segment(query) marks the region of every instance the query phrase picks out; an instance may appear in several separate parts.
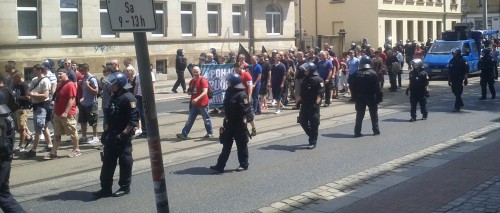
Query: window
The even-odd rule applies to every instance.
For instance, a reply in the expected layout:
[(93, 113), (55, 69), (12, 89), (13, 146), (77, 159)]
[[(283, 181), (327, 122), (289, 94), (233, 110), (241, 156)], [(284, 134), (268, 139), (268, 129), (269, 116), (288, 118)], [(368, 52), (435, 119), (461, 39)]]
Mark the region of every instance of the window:
[(233, 35), (242, 35), (243, 33), (243, 20), (242, 18), (243, 6), (239, 5), (233, 5), (232, 10), (232, 17), (233, 31)]
[(195, 34), (194, 29), (194, 4), (190, 3), (181, 3), (181, 20), (182, 32), (182, 36), (192, 36)]
[(113, 31), (112, 30), (110, 21), (108, 13), (107, 8), (106, 2), (102, 1), (100, 3), (100, 21), (101, 33), (101, 37), (117, 37), (117, 34)]
[(220, 35), (220, 10), (220, 5), (218, 4), (208, 4), (207, 9), (208, 19), (208, 35), (211, 36), (216, 36)]
[(268, 5), (266, 8), (266, 13), (265, 11), (266, 17), (266, 22), (267, 34), (270, 35), (281, 35), (281, 28), (282, 30), (281, 23), (281, 14), (279, 8), (274, 5)]
[(17, 0), (18, 26), (18, 31), (19, 39), (35, 39), (39, 38), (39, 25), (38, 0)]
[(157, 37), (161, 37), (165, 35), (164, 26), (164, 11), (165, 11), (164, 7), (164, 3), (155, 3), (154, 6), (155, 6), (156, 24), (156, 29), (152, 32), (152, 36)]
[(78, 0), (60, 0), (61, 23), (61, 34), (63, 38), (78, 38), (80, 34), (79, 11), (79, 9)]

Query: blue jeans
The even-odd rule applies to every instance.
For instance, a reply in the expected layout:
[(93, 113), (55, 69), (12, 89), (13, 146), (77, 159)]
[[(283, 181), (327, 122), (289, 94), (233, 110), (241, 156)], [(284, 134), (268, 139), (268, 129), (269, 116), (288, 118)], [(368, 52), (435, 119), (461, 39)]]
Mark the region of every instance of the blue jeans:
[(189, 116), (187, 121), (186, 122), (184, 127), (182, 130), (182, 134), (187, 137), (198, 115), (201, 114), (202, 117), (204, 121), (205, 128), (207, 132), (207, 134), (213, 134), (212, 124), (211, 119), (208, 113), (208, 106), (204, 107), (192, 106), (189, 112)]
[(261, 86), (255, 86), (252, 94), (253, 103), (253, 107), (254, 113), (261, 112), (260, 103), (259, 94)]

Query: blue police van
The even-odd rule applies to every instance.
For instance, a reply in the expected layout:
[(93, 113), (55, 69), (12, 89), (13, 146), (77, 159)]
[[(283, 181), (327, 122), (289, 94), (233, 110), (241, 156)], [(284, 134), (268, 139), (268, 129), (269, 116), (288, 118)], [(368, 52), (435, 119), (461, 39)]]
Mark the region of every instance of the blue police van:
[(481, 54), (481, 40), (486, 36), (498, 33), (498, 30), (469, 30), (470, 26), (467, 25), (457, 24), (454, 30), (448, 31), (442, 33), (442, 40), (436, 40), (428, 51), (424, 59), (424, 68), (430, 77), (435, 76), (448, 76), (448, 65), (453, 56), (452, 51), (459, 48), (462, 51), (463, 57), (469, 64), (469, 74), (479, 73), (478, 64)]

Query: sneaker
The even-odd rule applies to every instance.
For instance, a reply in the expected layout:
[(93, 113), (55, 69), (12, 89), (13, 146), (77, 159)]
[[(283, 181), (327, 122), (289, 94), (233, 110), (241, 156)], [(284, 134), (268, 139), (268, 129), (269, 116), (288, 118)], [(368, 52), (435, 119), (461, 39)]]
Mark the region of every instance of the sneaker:
[(142, 130), (140, 129), (138, 129), (136, 130), (134, 135), (137, 136), (141, 134), (142, 132)]
[(39, 141), (45, 141), (45, 139), (44, 134), (40, 134)]
[(236, 168), (236, 171), (239, 172), (244, 171), (248, 169), (248, 167), (238, 166), (240, 167)]
[(24, 148), (19, 146), (20, 147), (18, 147), (14, 149), (14, 153), (17, 153), (25, 151), (24, 150)]
[(316, 144), (309, 144), (307, 147), (307, 149), (312, 149), (316, 148)]
[(211, 134), (207, 134), (203, 137), (206, 138), (214, 138), (214, 134), (213, 133)]
[(25, 156), (27, 158), (31, 158), (36, 156), (36, 151), (35, 150), (31, 150), (27, 152), (26, 151)]
[(171, 91), (174, 93), (178, 93), (176, 90), (172, 89)]
[(43, 159), (46, 160), (51, 160), (56, 159), (58, 158), (57, 154), (49, 153), (47, 153), (44, 157)]
[(177, 138), (178, 138), (182, 140), (187, 140), (188, 138), (188, 137), (181, 133), (177, 134), (176, 133)]
[(408, 121), (411, 122), (417, 121), (416, 120), (416, 118), (412, 118)]
[(224, 173), (224, 168), (222, 168), (218, 166), (210, 166), (209, 168), (217, 173)]
[(256, 136), (257, 135), (256, 128), (252, 128), (251, 135), (252, 136)]
[(48, 146), (44, 147), (40, 152), (39, 150), (40, 153), (47, 152), (51, 152), (52, 151), (52, 147), (49, 147)]
[(86, 137), (83, 137), (79, 138), (78, 142), (79, 140), (79, 144), (89, 143), (88, 142), (88, 138)]
[(274, 113), (274, 114), (278, 114), (282, 112), (281, 111), (280, 109), (276, 109)]
[(88, 141), (89, 144), (96, 144), (100, 143), (100, 139), (97, 137), (93, 137), (92, 140)]
[(79, 149), (76, 149), (72, 151), (68, 156), (70, 158), (72, 158), (77, 157), (81, 155), (81, 153)]
[(276, 105), (276, 102), (273, 98), (271, 105), (274, 106)]

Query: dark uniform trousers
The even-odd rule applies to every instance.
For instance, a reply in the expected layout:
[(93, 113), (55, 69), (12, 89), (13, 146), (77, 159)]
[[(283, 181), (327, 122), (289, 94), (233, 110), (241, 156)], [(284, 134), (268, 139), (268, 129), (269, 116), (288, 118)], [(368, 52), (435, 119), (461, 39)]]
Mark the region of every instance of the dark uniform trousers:
[(222, 141), (223, 146), (221, 154), (219, 156), (218, 161), (216, 166), (220, 168), (224, 168), (228, 160), (231, 150), (234, 141), (236, 141), (238, 160), (241, 167), (248, 168), (249, 165), (248, 160), (249, 159), (248, 144), (249, 140), (247, 126), (243, 123), (233, 123), (229, 122), (224, 125), (225, 130), (224, 135)]
[(410, 91), (410, 99), (411, 109), (410, 114), (411, 112), (411, 118), (416, 118), (416, 108), (418, 103), (420, 105), (420, 109), (423, 116), (423, 117), (427, 117), (428, 114), (426, 106), (427, 100), (426, 95), (425, 97), (425, 92), (421, 91), (418, 92)]
[(183, 91), (186, 91), (186, 86), (184, 74), (184, 70), (177, 70), (176, 73), (177, 74), (177, 78), (176, 82), (175, 82), (172, 90), (176, 90), (180, 85), (182, 87)]
[(320, 123), (320, 106), (314, 103), (312, 105), (308, 103), (308, 104), (303, 103), (300, 110), (299, 117), (300, 124), (309, 138), (309, 145), (313, 145), (317, 143), (318, 135), (318, 130)]
[(463, 92), (464, 87), (463, 84), (463, 80), (455, 80), (451, 81), (451, 87), (452, 91), (455, 96), (455, 103), (454, 108), (457, 109), (458, 109), (464, 106), (463, 101), (461, 96)]
[(11, 161), (9, 160), (1, 162), (0, 167), (0, 207), (4, 213), (22, 213), (26, 212), (23, 209), (13, 197), (11, 193), (10, 194), (9, 184), (9, 180), (11, 168)]
[[(333, 89), (333, 85), (332, 80), (333, 80), (335, 79), (331, 79), (328, 83), (325, 83), (325, 104), (331, 104), (331, 92)], [(324, 82), (326, 82), (325, 80)]]
[(486, 92), (487, 94), (486, 86), (487, 84), (491, 93), (492, 97), (496, 97), (496, 93), (495, 89), (494, 84), (495, 81), (493, 77), (482, 77), (481, 75), (480, 83), (482, 95), (482, 98), (486, 98)]
[(367, 106), (368, 106), (372, 124), (372, 129), (374, 133), (379, 133), (378, 118), (378, 105), (375, 103), (371, 103), (364, 100), (360, 98), (358, 98), (355, 105), (356, 113), (356, 117), (355, 130), (354, 128), (355, 134), (361, 134), (362, 124)]
[[(131, 183), (133, 161), (132, 152), (132, 148), (130, 140), (126, 146), (120, 147), (116, 144), (106, 144), (104, 147), (103, 165), (102, 167), (100, 176), (101, 186), (102, 189), (108, 191), (112, 191), (113, 179), (114, 174), (117, 164), (117, 160), (119, 163), (120, 171), (119, 180), (118, 185), (119, 183), (120, 188), (128, 188)], [(120, 141), (116, 143), (123, 143), (123, 141)], [(113, 143), (112, 141), (107, 143)]]

